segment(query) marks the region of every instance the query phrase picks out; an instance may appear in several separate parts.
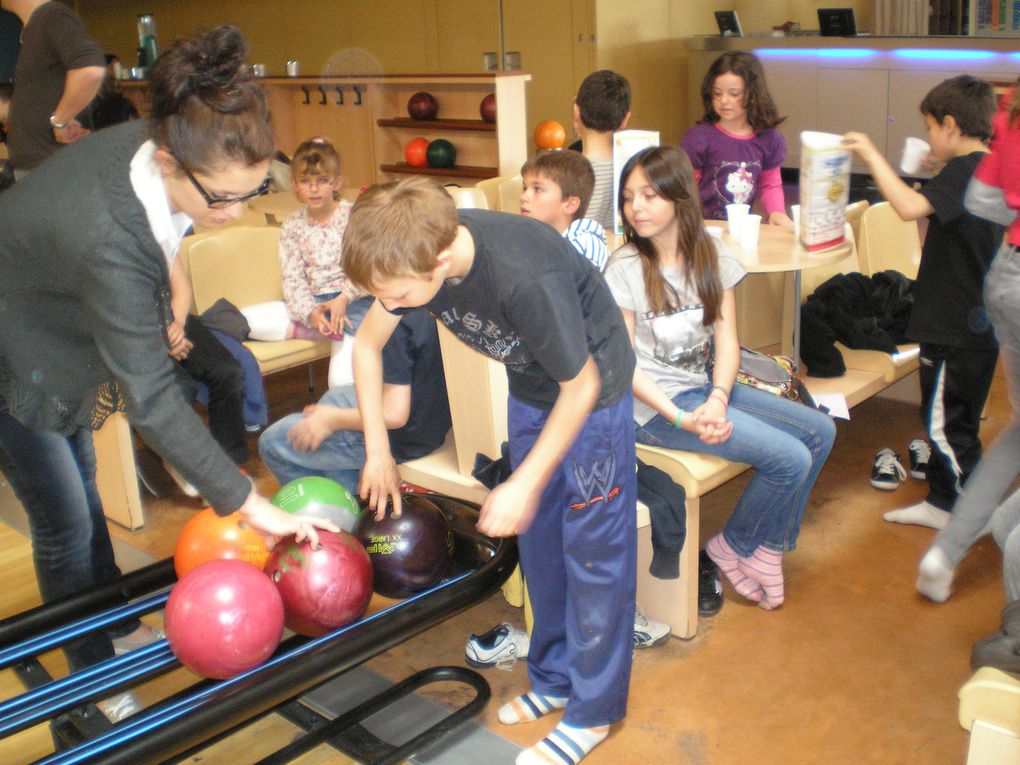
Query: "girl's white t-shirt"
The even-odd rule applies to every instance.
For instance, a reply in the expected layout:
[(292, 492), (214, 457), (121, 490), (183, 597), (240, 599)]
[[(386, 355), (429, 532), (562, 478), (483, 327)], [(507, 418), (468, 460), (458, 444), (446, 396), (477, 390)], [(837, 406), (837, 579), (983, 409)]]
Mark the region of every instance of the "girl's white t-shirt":
[[(634, 313), (635, 319), (634, 343), (638, 366), (650, 377), (669, 398), (684, 390), (703, 385), (708, 381), (707, 365), (711, 352), (712, 326), (703, 326), (703, 307), (696, 293), (685, 281), (680, 268), (661, 269), (663, 276), (676, 291), (680, 301), (680, 309), (668, 314), (655, 314), (651, 311), (645, 287), (641, 261), (635, 247), (629, 243), (614, 253), (605, 273), (606, 280), (618, 305)], [(744, 266), (728, 252), (725, 244), (712, 239), (719, 252), (719, 271), (723, 290), (732, 288), (747, 274)], [(656, 411), (634, 398), (634, 418), (638, 425), (644, 425), (655, 416)]]

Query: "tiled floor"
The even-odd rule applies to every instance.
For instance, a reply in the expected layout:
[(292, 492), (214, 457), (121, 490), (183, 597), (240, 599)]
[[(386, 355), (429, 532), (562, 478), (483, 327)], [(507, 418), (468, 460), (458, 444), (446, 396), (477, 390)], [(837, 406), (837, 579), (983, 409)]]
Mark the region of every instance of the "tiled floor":
[[(881, 512), (923, 499), (925, 487), (912, 479), (890, 494), (873, 490), (867, 480), (874, 451), (888, 444), (904, 454), (907, 442), (921, 430), (915, 406), (874, 398), (853, 411), (853, 422), (840, 423), (835, 450), (812, 496), (797, 551), (786, 557), (787, 601), (771, 614), (743, 602), (727, 588), (727, 603), (719, 615), (702, 621), (697, 638), (635, 653), (628, 717), (585, 763), (757, 764), (880, 763), (958, 764), (964, 761), (968, 737), (957, 721), (957, 690), (970, 674), (968, 660), (971, 643), (996, 630), (1003, 601), (1000, 554), (989, 538), (981, 541), (961, 567), (956, 592), (944, 606), (925, 601), (912, 588), (918, 560), (934, 535), (929, 529), (884, 524)], [(520, 620), (520, 614), (496, 596), (368, 663), (372, 670), (396, 680), (427, 666), (462, 663), (464, 638), (504, 620)], [(170, 554), (177, 530), (199, 505), (177, 498), (146, 502), (147, 525), (140, 533), (114, 529), (117, 538), (158, 558)], [(556, 719), (507, 728), (494, 719), (498, 704), (528, 687), (524, 664), (507, 671), (487, 670), (494, 697), (479, 721), (494, 732), (524, 746), (544, 735)], [(720, 530), (747, 477), (718, 489), (702, 501), (702, 539)], [(303, 374), (271, 381), (270, 400), (283, 402), (274, 417), (303, 404)], [(995, 433), (1009, 410), (1001, 378), (995, 381), (985, 433)], [(253, 471), (263, 491), (272, 491), (274, 483), (252, 460)]]

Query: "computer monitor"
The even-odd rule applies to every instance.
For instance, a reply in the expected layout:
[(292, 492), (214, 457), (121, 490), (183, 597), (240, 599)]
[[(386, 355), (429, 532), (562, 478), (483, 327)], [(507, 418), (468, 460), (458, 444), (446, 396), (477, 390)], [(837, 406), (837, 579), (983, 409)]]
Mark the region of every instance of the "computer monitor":
[(854, 10), (850, 8), (831, 8), (827, 9), (818, 9), (819, 28), (821, 36), (840, 36), (844, 37), (855, 36), (857, 33)]
[(719, 31), (721, 36), (728, 36), (741, 37), (742, 33), (738, 17), (736, 11), (716, 11), (714, 12)]

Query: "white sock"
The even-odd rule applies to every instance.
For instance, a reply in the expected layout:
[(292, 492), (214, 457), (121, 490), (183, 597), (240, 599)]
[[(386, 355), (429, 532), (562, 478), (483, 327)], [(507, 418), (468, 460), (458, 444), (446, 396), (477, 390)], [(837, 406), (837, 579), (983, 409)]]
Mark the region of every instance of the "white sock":
[(924, 501), (917, 504), (898, 510), (886, 512), (882, 517), (888, 522), (923, 526), (938, 529), (944, 528), (949, 521), (950, 513), (934, 506)]
[(601, 726), (593, 728), (577, 728), (560, 722), (548, 736), (533, 746), (519, 754), (515, 761), (516, 765), (577, 765), (590, 751), (607, 737), (610, 726)]
[(950, 594), (950, 588), (954, 574), (954, 569), (942, 549), (937, 546), (932, 546), (924, 556), (919, 566), (919, 574), (916, 584), (917, 590), (931, 600), (940, 603), (946, 602)]
[(567, 701), (567, 697), (547, 696), (530, 691), (504, 704), (498, 711), (498, 718), (501, 723), (507, 725), (533, 721), (555, 710), (565, 708)]

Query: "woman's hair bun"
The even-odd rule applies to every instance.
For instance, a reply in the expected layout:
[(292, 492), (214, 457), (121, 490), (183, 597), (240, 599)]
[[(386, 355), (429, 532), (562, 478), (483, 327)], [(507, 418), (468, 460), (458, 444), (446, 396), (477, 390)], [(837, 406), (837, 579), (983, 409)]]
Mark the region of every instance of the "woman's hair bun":
[(247, 106), (247, 98), (239, 98), (246, 85), (251, 88), (250, 75), (246, 63), (250, 49), (241, 31), (235, 25), (222, 25), (189, 38), (179, 40), (156, 62), (150, 83), (152, 94), (152, 116), (157, 119), (183, 111), (191, 97), (199, 99), (215, 111), (230, 113)]

